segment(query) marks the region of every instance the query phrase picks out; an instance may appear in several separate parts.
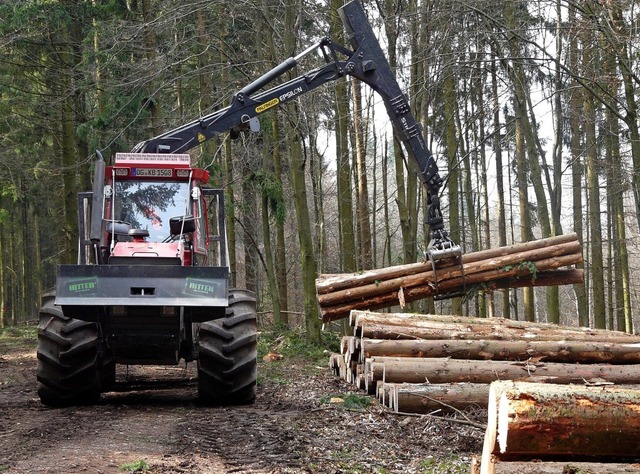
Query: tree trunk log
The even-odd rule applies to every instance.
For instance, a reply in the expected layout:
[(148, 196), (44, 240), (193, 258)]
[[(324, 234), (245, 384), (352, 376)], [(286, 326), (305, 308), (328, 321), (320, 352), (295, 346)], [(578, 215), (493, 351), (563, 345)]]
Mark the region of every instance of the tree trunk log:
[(640, 372), (635, 365), (585, 364), (540, 363), (497, 361), (481, 361), (434, 358), (373, 357), (367, 360), (376, 365), (374, 380), (395, 383), (403, 382), (414, 383), (444, 383), (459, 382), (488, 383), (498, 380), (509, 380), (565, 384), (602, 383), (625, 384), (640, 384)]
[[(318, 294), (326, 294), (344, 289), (410, 275), (432, 271), (431, 262), (420, 262), (412, 264), (400, 265), (353, 274), (327, 274), (319, 276), (316, 282), (316, 287)], [(564, 235), (501, 247), (469, 253), (462, 256), (462, 264), (508, 256), (515, 253), (543, 249), (547, 247), (563, 244), (577, 240), (577, 234), (572, 233)]]
[(454, 315), (417, 314), (413, 313), (381, 313), (366, 311), (355, 310), (350, 313), (349, 322), (355, 329), (354, 336), (360, 336), (356, 329), (364, 322), (370, 322), (385, 325), (408, 326), (421, 326), (423, 322), (427, 322), (425, 327), (433, 327), (432, 322), (445, 323), (453, 323), (467, 325), (491, 325), (524, 330), (523, 334), (530, 332), (536, 333), (542, 331), (549, 330), (554, 331), (560, 329), (574, 331), (587, 334), (604, 336), (617, 335), (629, 338), (630, 335), (621, 331), (614, 331), (581, 327), (570, 327), (549, 323), (520, 321), (496, 317), (491, 318), (469, 317)]
[(502, 460), (537, 459), (605, 460), (609, 461), (640, 458), (640, 419), (637, 415), (640, 410), (640, 392), (634, 390), (566, 385), (521, 383), (507, 381), (491, 383), (488, 407), (488, 423), (482, 455), (482, 472), (489, 472), (492, 456)]
[(380, 383), (386, 392), (384, 403), (396, 412), (417, 413), (448, 413), (458, 410), (463, 410), (475, 405), (486, 409), (489, 391), (489, 384), (460, 383), (438, 384)]
[(495, 474), (613, 474), (640, 473), (640, 464), (610, 463), (578, 462), (541, 462), (536, 460), (535, 462), (499, 462), (495, 467)]
[[(329, 306), (339, 304), (356, 299), (367, 298), (404, 288), (423, 285), (429, 281), (438, 286), (448, 280), (461, 277), (463, 272), (458, 265), (437, 270), (437, 277), (438, 283), (436, 284), (436, 275), (431, 267), (426, 271), (396, 278), (388, 279), (381, 277), (368, 284), (352, 284), (343, 290), (333, 291), (329, 293), (318, 293), (318, 301), (321, 306)], [(490, 272), (510, 266), (514, 267), (524, 262), (540, 260), (576, 254), (580, 254), (580, 243), (576, 241), (546, 248), (544, 256), (540, 255), (539, 250), (533, 250), (502, 256), (498, 258), (467, 263), (463, 263), (464, 275), (468, 280), (473, 275)]]
[[(507, 282), (506, 286), (514, 286), (511, 279), (524, 279), (528, 282), (523, 286), (542, 286), (548, 281), (545, 272), (566, 266), (581, 263), (583, 258), (579, 252), (567, 255), (540, 260), (531, 264), (537, 273), (532, 274), (532, 267), (519, 265), (503, 267), (478, 273), (467, 274), (463, 277), (460, 270), (452, 271), (444, 281), (439, 281), (437, 288), (433, 281), (423, 281), (422, 285), (405, 288), (401, 286), (390, 289), (388, 284), (380, 288), (378, 284), (369, 285), (361, 291), (366, 297), (356, 295), (347, 301), (342, 301), (333, 305), (329, 305), (319, 300), (322, 316), (324, 322), (348, 317), (351, 310), (376, 309), (393, 306), (403, 303), (407, 303), (431, 296), (441, 296), (464, 290), (470, 290), (474, 287), (493, 283), (498, 286), (498, 282)], [(575, 280), (566, 279), (563, 284), (575, 284)], [(369, 296), (373, 292), (383, 289), (388, 291)]]
[(632, 344), (615, 344), (597, 341), (563, 341), (483, 340), (395, 340), (362, 338), (358, 354), (362, 362), (366, 357), (378, 356), (401, 357), (449, 357), (455, 359), (486, 360), (524, 360), (533, 359), (546, 362), (583, 363), (640, 364), (640, 340)]
[(439, 267), (435, 271), (430, 262), (425, 262), (373, 270), (357, 274), (335, 275), (321, 275), (316, 281), (317, 298), (325, 322), (346, 317), (349, 311), (355, 309), (372, 309), (400, 305), (430, 296), (443, 296), (466, 292), (475, 288), (492, 289), (506, 287), (568, 284), (583, 281), (584, 276), (581, 270), (558, 270), (562, 267), (582, 263), (581, 246), (575, 234), (571, 234), (517, 245), (467, 254), (462, 257), (460, 265), (452, 261), (439, 263)]
[(613, 344), (636, 344), (640, 342), (640, 337), (618, 332), (595, 332), (588, 329), (557, 327), (553, 329), (540, 328), (512, 327), (501, 325), (440, 323), (427, 321), (418, 326), (385, 325), (372, 323), (363, 323), (359, 332), (363, 338), (376, 339), (472, 340), (484, 340), (557, 341), (589, 341)]

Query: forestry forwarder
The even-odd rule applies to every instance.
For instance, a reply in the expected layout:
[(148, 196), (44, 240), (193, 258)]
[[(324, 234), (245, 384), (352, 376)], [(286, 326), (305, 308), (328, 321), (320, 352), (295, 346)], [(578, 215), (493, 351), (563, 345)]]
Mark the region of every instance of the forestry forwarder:
[[(98, 152), (93, 191), (78, 194), (80, 239), (78, 265), (59, 265), (55, 293), (44, 295), (38, 334), (38, 393), (43, 403), (54, 406), (93, 403), (114, 385), (116, 364), (178, 365), (181, 359), (198, 362), (198, 396), (206, 404), (247, 404), (255, 399), (257, 357), (255, 296), (249, 291), (229, 288), (229, 269), (222, 190), (205, 189), (210, 174), (205, 170), (192, 168), (187, 151), (228, 130), (233, 138), (243, 130), (259, 131), (257, 115), (348, 74), (371, 86), (381, 96), (398, 135), (419, 168), (426, 189), (428, 206), (426, 219), (433, 236), (426, 252), (434, 267), (440, 259), (461, 259), (460, 247), (452, 242), (444, 228), (438, 195), (442, 182), (436, 163), (426, 145), (421, 128), (413, 116), (360, 4), (355, 0), (339, 10), (353, 50), (324, 39), (292, 58), (288, 59), (236, 93), (228, 107), (135, 146), (131, 153), (117, 154), (114, 165), (107, 167)], [(326, 65), (266, 91), (258, 91), (296, 66), (301, 58), (319, 49)]]

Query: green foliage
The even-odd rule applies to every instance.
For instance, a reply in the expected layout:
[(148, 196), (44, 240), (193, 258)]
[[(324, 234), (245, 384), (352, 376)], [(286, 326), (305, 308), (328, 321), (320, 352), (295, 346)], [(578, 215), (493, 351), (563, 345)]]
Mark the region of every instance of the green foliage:
[(224, 170), (221, 164), (215, 161), (211, 161), (210, 163), (205, 163), (203, 168), (209, 171), (210, 175), (209, 185), (217, 189), (223, 181), (223, 174)]
[(258, 357), (261, 358), (269, 352), (276, 352), (284, 357), (284, 360), (291, 359), (306, 359), (318, 365), (326, 365), (327, 356), (326, 353), (327, 350), (334, 352), (339, 351), (339, 337), (335, 334), (327, 331), (321, 333), (321, 344), (317, 345), (312, 343), (307, 340), (306, 335), (301, 332), (286, 330), (277, 330), (273, 331), (266, 331), (260, 332), (258, 340)]
[(419, 461), (416, 472), (423, 474), (463, 474), (469, 472), (469, 461), (457, 456), (453, 456), (442, 459), (438, 459), (430, 456)]
[(536, 280), (538, 269), (534, 262), (530, 261), (524, 261), (517, 264), (503, 266), (503, 271), (510, 271), (515, 269), (518, 271), (528, 271), (534, 281)]
[(37, 327), (34, 325), (23, 325), (19, 326), (8, 326), (0, 329), (0, 339), (4, 340), (11, 339), (19, 340), (24, 339), (35, 339), (37, 336)]
[[(323, 396), (320, 401), (324, 404), (333, 404), (337, 407), (349, 410), (362, 410), (368, 408), (372, 402), (371, 398), (367, 395), (355, 393), (348, 393), (344, 394), (332, 394)], [(336, 402), (336, 398), (342, 400), (342, 402)]]
[(143, 460), (138, 460), (133, 462), (122, 464), (119, 469), (128, 473), (135, 473), (144, 472), (148, 471), (149, 467), (148, 463)]
[(276, 177), (274, 173), (266, 171), (259, 171), (254, 173), (253, 178), (260, 188), (262, 192), (267, 199), (272, 214), (278, 223), (283, 223), (286, 216), (286, 208), (283, 190), (281, 181)]
[(3, 348), (10, 348), (14, 350), (31, 350), (35, 348), (37, 337), (37, 325), (20, 325), (18, 326), (8, 326), (0, 329), (0, 354), (3, 350)]

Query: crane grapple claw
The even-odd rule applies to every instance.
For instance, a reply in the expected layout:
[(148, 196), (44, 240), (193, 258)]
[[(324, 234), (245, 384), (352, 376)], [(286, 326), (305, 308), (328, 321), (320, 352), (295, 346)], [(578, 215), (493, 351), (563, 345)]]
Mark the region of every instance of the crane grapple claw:
[[(464, 269), (462, 259), (462, 250), (461, 246), (455, 243), (450, 238), (446, 237), (432, 240), (424, 254), (431, 264), (434, 279), (433, 282), (435, 287), (436, 293), (433, 300), (439, 300), (447, 298), (451, 298), (464, 295), (466, 292), (466, 286)], [(438, 268), (442, 268), (444, 262), (448, 262), (447, 267), (454, 266), (458, 266), (463, 280), (462, 284), (463, 290), (455, 292), (446, 292), (440, 294)]]
[(462, 255), (462, 247), (450, 241), (443, 243), (446, 245), (438, 246), (433, 246), (427, 250), (427, 255), (430, 261), (435, 262), (447, 259), (454, 258), (460, 258)]

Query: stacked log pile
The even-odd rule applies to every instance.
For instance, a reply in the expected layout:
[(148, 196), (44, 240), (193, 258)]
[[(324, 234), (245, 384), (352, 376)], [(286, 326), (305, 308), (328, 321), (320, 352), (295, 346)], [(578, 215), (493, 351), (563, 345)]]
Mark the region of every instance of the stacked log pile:
[(640, 337), (611, 331), (563, 327), (551, 324), (518, 322), (512, 320), (429, 315), (387, 314), (358, 311), (352, 311), (350, 318), (353, 334), (342, 339), (341, 353), (331, 355), (330, 365), (336, 374), (371, 394), (376, 394), (381, 402), (396, 412), (439, 413), (474, 406), (487, 407), (491, 381), (508, 380), (562, 384), (634, 386), (640, 384)]
[(545, 286), (581, 283), (584, 277), (582, 269), (566, 268), (582, 262), (581, 246), (575, 233), (560, 236), (465, 254), (461, 258), (438, 261), (435, 272), (430, 261), (412, 264), (395, 266), (355, 274), (321, 275), (316, 281), (317, 296), (323, 322), (346, 318), (352, 310), (374, 310), (398, 305), (402, 308), (407, 303), (432, 296), (443, 297), (471, 291), (476, 288), (487, 290), (509, 287), (530, 286)]

